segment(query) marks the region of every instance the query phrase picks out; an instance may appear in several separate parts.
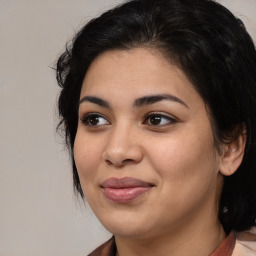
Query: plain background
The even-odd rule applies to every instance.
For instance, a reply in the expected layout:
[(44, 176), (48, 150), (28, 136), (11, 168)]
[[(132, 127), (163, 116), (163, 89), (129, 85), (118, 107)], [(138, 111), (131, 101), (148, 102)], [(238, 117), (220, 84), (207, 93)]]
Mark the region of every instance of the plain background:
[[(54, 131), (57, 123), (56, 106), (56, 101), (59, 90), (55, 80), (55, 73), (51, 68), (59, 55), (63, 51), (65, 44), (80, 27), (89, 19), (120, 2), (120, 0), (23, 0), (0, 0), (0, 166), (0, 256), (80, 256), (85, 255), (110, 236), (98, 222), (88, 207), (75, 198), (72, 187), (72, 178), (69, 160), (62, 141)], [(221, 2), (243, 20), (252, 37), (256, 40), (256, 0), (222, 0)]]

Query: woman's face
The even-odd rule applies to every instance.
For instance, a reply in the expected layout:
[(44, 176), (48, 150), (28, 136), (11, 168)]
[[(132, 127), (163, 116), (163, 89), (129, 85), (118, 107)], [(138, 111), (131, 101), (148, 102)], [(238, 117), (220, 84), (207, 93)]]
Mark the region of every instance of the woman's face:
[(205, 103), (195, 90), (182, 71), (163, 58), (161, 54), (141, 48), (131, 50), (109, 51), (99, 56), (91, 65), (84, 79), (80, 96), (79, 121), (74, 147), (74, 156), (82, 188), (86, 199), (97, 216), (104, 226), (113, 234), (126, 237), (149, 237), (187, 227), (192, 224), (196, 227), (209, 220), (217, 222), (217, 202), (222, 184), (222, 178), (219, 172), (221, 157), (216, 153), (211, 126)]

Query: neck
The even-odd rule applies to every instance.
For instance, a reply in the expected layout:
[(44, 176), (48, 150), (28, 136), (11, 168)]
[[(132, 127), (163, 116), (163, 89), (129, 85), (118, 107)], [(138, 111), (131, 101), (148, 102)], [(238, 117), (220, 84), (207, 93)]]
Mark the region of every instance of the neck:
[(169, 255), (178, 256), (201, 256), (210, 255), (224, 239), (226, 235), (217, 217), (210, 214), (207, 220), (201, 218), (200, 222), (196, 221), (191, 223), (191, 220), (188, 221), (184, 228), (178, 227), (172, 230), (168, 230), (160, 235), (156, 235), (151, 237), (129, 238), (116, 236), (117, 256), (140, 256), (138, 255), (157, 256)]

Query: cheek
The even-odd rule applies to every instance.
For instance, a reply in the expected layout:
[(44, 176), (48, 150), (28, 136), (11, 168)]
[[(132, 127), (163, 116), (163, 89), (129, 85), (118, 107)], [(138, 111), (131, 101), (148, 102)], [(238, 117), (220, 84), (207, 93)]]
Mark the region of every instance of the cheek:
[(218, 174), (218, 158), (215, 153), (215, 149), (211, 137), (211, 133), (200, 133), (200, 138), (197, 134), (192, 136), (191, 135), (187, 136), (183, 133), (182, 136), (173, 136), (170, 140), (166, 140), (161, 143), (154, 143), (154, 149), (151, 153), (153, 161), (154, 168), (161, 177), (163, 181), (173, 188), (179, 189), (181, 187), (185, 187), (185, 190), (193, 186), (198, 186), (199, 188), (208, 182), (211, 182), (212, 178)]
[(217, 184), (217, 163), (214, 155), (213, 146), (209, 143), (201, 144), (197, 143), (197, 148), (188, 143), (177, 143), (173, 142), (166, 146), (165, 150), (161, 147), (156, 148), (157, 156), (153, 164), (156, 171), (157, 171), (161, 181), (160, 186), (160, 193), (158, 198), (158, 202), (166, 207), (166, 209), (176, 209), (171, 215), (178, 219), (185, 213), (194, 212), (203, 207), (204, 204), (210, 204), (214, 202), (211, 200), (216, 198)]
[(92, 183), (93, 180), (96, 174), (97, 167), (99, 164), (101, 160), (102, 156), (102, 141), (98, 143), (96, 142), (99, 140), (84, 136), (78, 132), (74, 143), (74, 156), (75, 162), (80, 180), (82, 187), (84, 187), (85, 183)]

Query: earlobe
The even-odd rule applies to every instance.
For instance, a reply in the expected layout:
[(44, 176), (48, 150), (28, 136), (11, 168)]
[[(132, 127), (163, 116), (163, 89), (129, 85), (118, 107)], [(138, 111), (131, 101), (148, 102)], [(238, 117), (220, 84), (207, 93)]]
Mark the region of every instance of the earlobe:
[(219, 172), (225, 176), (229, 176), (235, 173), (236, 169), (237, 170), (241, 163), (243, 159), (246, 142), (246, 133), (244, 128), (241, 133), (237, 136), (237, 138), (230, 143), (224, 146), (224, 150), (219, 168)]

